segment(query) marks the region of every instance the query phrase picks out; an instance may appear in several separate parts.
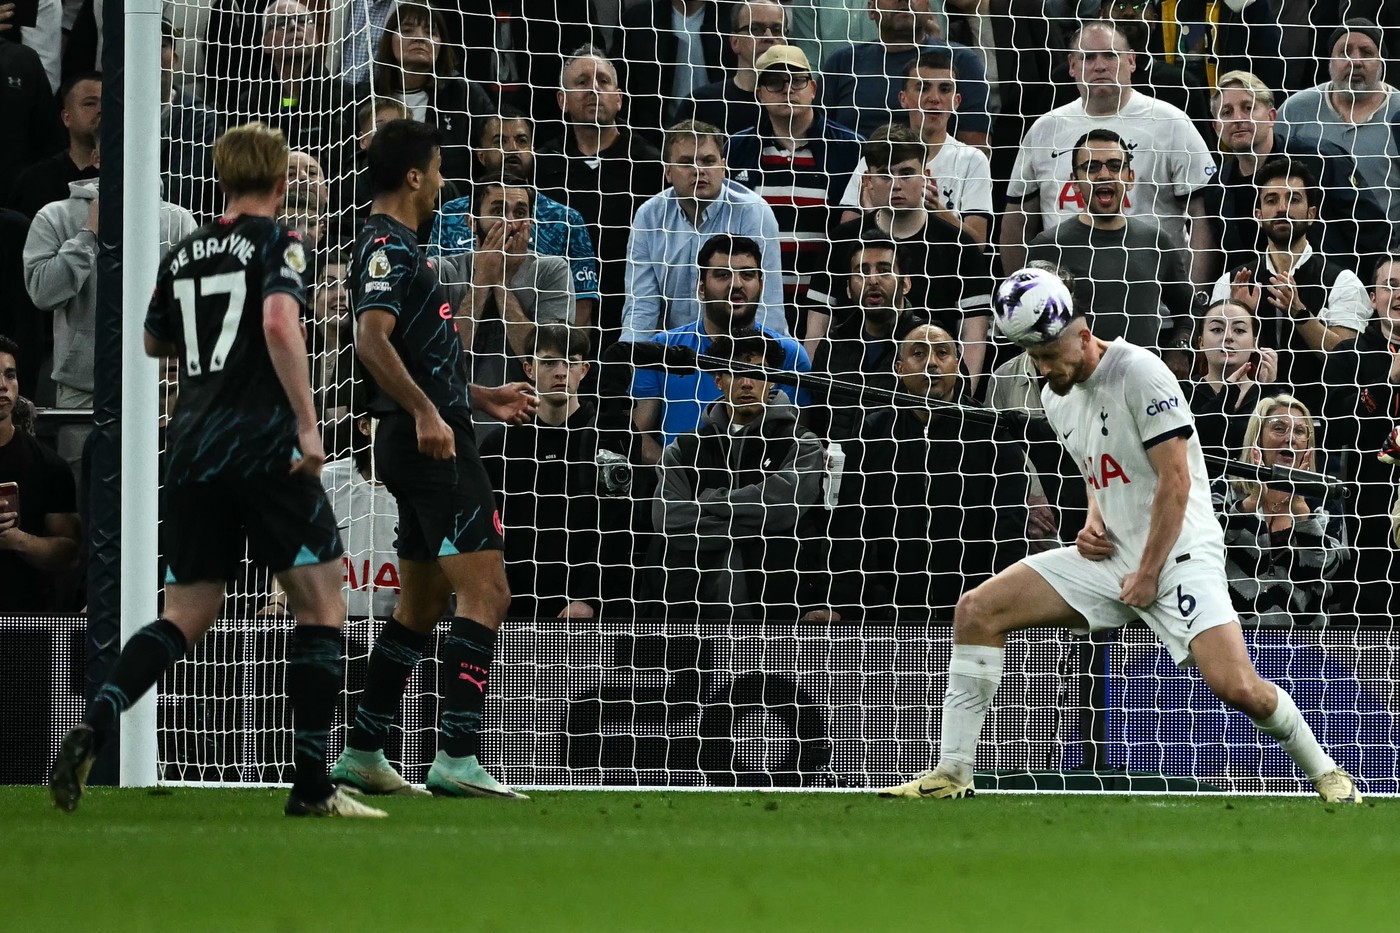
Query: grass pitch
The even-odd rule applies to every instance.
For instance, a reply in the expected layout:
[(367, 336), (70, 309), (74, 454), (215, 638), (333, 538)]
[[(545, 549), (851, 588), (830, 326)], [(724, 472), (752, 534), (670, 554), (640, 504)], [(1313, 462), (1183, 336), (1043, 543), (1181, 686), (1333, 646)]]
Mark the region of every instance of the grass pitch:
[(4, 787), (0, 797), (0, 931), (315, 931), (393, 933), (397, 931), (923, 931), (1304, 931), (1400, 929), (1400, 800), (1369, 801), (1361, 807), (1328, 806), (1313, 798), (1146, 797), (983, 795), (967, 802), (884, 801), (865, 794), (555, 792), (534, 794), (530, 802), (389, 798), (387, 821), (291, 820), (282, 816), (283, 790), (91, 790), (74, 815), (52, 809), (46, 789)]

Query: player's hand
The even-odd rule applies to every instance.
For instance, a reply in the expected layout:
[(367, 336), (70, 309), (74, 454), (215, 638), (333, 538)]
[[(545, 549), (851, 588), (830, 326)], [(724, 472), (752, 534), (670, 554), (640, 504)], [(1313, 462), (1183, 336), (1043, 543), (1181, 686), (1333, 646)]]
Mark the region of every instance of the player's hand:
[(494, 418), (508, 424), (521, 424), (533, 417), (538, 408), (538, 397), (533, 386), (525, 382), (514, 382), (494, 388), (481, 390), (478, 398), (480, 410)]
[(290, 473), (309, 476), (314, 479), (319, 479), (326, 457), (322, 440), (318, 426), (298, 431), (298, 446), (301, 456), (292, 460)]
[(429, 412), (415, 416), (415, 427), (419, 451), (430, 458), (440, 460), (452, 459), (455, 455), (455, 437), (452, 431), (435, 408)]
[(1139, 570), (1129, 574), (1122, 580), (1119, 599), (1125, 604), (1134, 608), (1145, 608), (1156, 602), (1159, 583), (1157, 576), (1150, 576)]
[(1257, 286), (1253, 285), (1250, 273), (1247, 269), (1242, 269), (1235, 274), (1232, 280), (1229, 295), (1230, 299), (1244, 304), (1253, 311), (1257, 311), (1259, 299), (1259, 290)]
[(1114, 550), (1113, 542), (1107, 536), (1106, 529), (1101, 522), (1089, 522), (1081, 529), (1076, 537), (1075, 544), (1078, 553), (1087, 559), (1094, 561), (1104, 560), (1112, 554)]
[(560, 611), (556, 618), (565, 619), (589, 619), (594, 618), (594, 612), (591, 606), (586, 603), (578, 601), (571, 601)]

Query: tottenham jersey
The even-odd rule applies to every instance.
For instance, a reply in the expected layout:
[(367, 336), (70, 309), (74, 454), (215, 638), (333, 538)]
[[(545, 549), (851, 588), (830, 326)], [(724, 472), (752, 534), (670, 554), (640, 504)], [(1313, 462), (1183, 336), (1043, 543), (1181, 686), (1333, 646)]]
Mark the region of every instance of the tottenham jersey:
[(1147, 455), (1153, 446), (1174, 437), (1186, 437), (1191, 486), (1181, 531), (1168, 556), (1168, 562), (1182, 555), (1223, 561), (1223, 535), (1213, 510), (1204, 458), (1189, 405), (1172, 373), (1157, 356), (1120, 338), (1109, 345), (1093, 374), (1063, 397), (1044, 386), (1041, 395), (1047, 418), (1087, 480), (1115, 549), (1112, 559), (1129, 571), (1137, 569), (1146, 543), (1156, 488), (1156, 474)]
[(349, 457), (327, 463), (322, 472), (321, 481), (329, 497), (346, 550), (343, 560), (347, 612), (351, 617), (370, 616), (387, 620), (397, 603), (400, 591), (399, 562), (395, 546), (398, 518), (397, 502), (386, 488), (362, 477)]

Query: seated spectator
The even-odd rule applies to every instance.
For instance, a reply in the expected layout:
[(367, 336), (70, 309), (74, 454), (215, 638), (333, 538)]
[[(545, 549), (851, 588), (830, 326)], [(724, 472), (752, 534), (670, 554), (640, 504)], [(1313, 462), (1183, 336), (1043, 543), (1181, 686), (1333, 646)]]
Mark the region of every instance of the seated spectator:
[(1347, 151), (1325, 139), (1293, 131), (1277, 119), (1273, 92), (1249, 72), (1235, 71), (1221, 75), (1211, 101), (1223, 164), (1214, 182), (1205, 189), (1209, 215), (1223, 225), (1222, 246), (1226, 254), (1225, 268), (1233, 268), (1252, 259), (1263, 247), (1263, 237), (1254, 215), (1256, 204), (1255, 172), (1270, 158), (1281, 155), (1309, 168), (1319, 180), (1320, 196), (1312, 241), (1323, 255), (1366, 279), (1379, 258), (1387, 253), (1391, 234), (1391, 224), (1372, 193), (1357, 189), (1355, 162)]
[(1365, 328), (1373, 310), (1358, 277), (1315, 251), (1307, 238), (1316, 216), (1317, 192), (1316, 179), (1307, 168), (1280, 156), (1264, 164), (1255, 174), (1259, 200), (1256, 216), (1269, 246), (1255, 261), (1227, 271), (1216, 283), (1211, 301), (1232, 298), (1245, 302), (1257, 316), (1259, 342), (1279, 350), (1278, 381), (1293, 387), (1295, 394), (1310, 408), (1325, 409), (1326, 392), (1321, 378), (1324, 355)]
[(599, 302), (594, 322), (600, 330), (599, 353), (615, 342), (620, 332), (625, 288), (627, 247), (633, 219), (642, 203), (662, 189), (664, 182), (659, 149), (617, 121), (624, 105), (614, 66), (597, 47), (589, 45), (576, 50), (565, 60), (557, 102), (564, 119), (565, 133), (562, 142), (538, 155), (538, 182), (543, 194), (575, 210), (584, 218), (597, 253)]
[(67, 198), (71, 182), (96, 178), (99, 172), (97, 158), (98, 134), (102, 109), (102, 76), (94, 71), (69, 78), (60, 89), (61, 115), (63, 125), (67, 131), (67, 146), (46, 159), (35, 163), (15, 177), (10, 191), (9, 206), (32, 219), (44, 205)]
[[(799, 342), (756, 321), (760, 298), (765, 289), (765, 271), (761, 266), (761, 248), (751, 238), (716, 234), (703, 245), (697, 261), (699, 283), (698, 292), (703, 309), (700, 319), (654, 336), (653, 342), (689, 348), (700, 354), (710, 354), (713, 340), (755, 328), (781, 353), (781, 368), (797, 372), (810, 371), (810, 360)], [(665, 372), (640, 367), (633, 378), (632, 395), (635, 400), (632, 423), (641, 437), (638, 460), (644, 463), (658, 463), (664, 448), (680, 435), (695, 431), (701, 424), (705, 407), (720, 397), (720, 388), (714, 378), (705, 372)]]
[[(1337, 575), (1348, 555), (1341, 516), (1282, 485), (1267, 485), (1251, 480), (1234, 479), (1218, 483), (1213, 497), (1225, 534), (1226, 571), (1232, 602), (1243, 620), (1266, 625), (1325, 626), (1332, 588), (1329, 581)], [(1311, 411), (1299, 401), (1287, 394), (1261, 399), (1250, 420), (1238, 460), (1267, 467), (1276, 465), (1314, 471), (1316, 443)]]
[(12, 32), (0, 31), (0, 85), (10, 90), (0, 101), (0, 124), (6, 127), (6, 145), (0, 148), (0, 203), (7, 203), (13, 180), (21, 173), (63, 147), (66, 137), (54, 119), (56, 107), (53, 91), (39, 56), (33, 49), (19, 43)]
[(0, 335), (0, 484), (17, 484), (17, 494), (0, 500), (0, 613), (43, 612), (55, 608), (59, 576), (73, 566), (78, 558), (81, 535), (74, 478), (66, 462), (27, 431), (21, 431), (14, 422), (14, 414), (19, 403), (17, 366), (21, 348), (7, 337)]
[[(949, 135), (948, 128), (961, 100), (952, 58), (946, 51), (923, 52), (911, 62), (898, 97), (907, 112), (911, 128), (923, 141), (930, 156), (926, 166), (928, 178), (924, 205), (929, 212), (946, 223), (960, 227), (965, 236), (980, 244), (987, 244), (993, 210), (992, 181), (989, 160), (981, 149), (968, 145)], [(868, 166), (862, 157), (843, 194), (841, 204), (850, 208), (861, 209), (870, 206), (861, 204), (861, 185)], [(859, 215), (851, 210), (841, 218), (848, 221)]]
[(283, 207), (277, 218), (278, 222), (301, 234), (307, 250), (314, 254), (325, 239), (331, 226), (330, 186), (319, 161), (310, 153), (294, 150), (289, 153), (287, 174), (288, 182), (286, 196)]
[[(1243, 438), (1254, 409), (1262, 398), (1281, 391), (1275, 383), (1278, 369), (1278, 352), (1257, 344), (1257, 322), (1251, 308), (1243, 302), (1227, 298), (1215, 302), (1207, 308), (1196, 338), (1197, 378), (1183, 381), (1203, 451), (1207, 456), (1228, 457), (1243, 447)], [(1212, 478), (1218, 477), (1222, 469), (1209, 462), (1206, 469)]]
[(1390, 121), (1400, 115), (1400, 92), (1383, 80), (1386, 64), (1380, 53), (1382, 33), (1373, 21), (1354, 17), (1332, 32), (1329, 42), (1329, 81), (1292, 95), (1279, 110), (1279, 118), (1299, 139), (1318, 139), (1335, 144), (1355, 158), (1357, 189), (1373, 195), (1390, 220), (1392, 245), (1400, 234), (1400, 146), (1391, 132)]
[(824, 87), (822, 101), (830, 118), (868, 137), (878, 128), (900, 119), (904, 109), (899, 102), (899, 92), (908, 67), (922, 52), (934, 50), (950, 53), (961, 82), (962, 98), (953, 128), (954, 136), (971, 146), (986, 147), (990, 119), (988, 104), (989, 91), (981, 58), (972, 49), (936, 38), (933, 18), (913, 8), (909, 0), (870, 0), (869, 17), (877, 26), (879, 41), (854, 43), (834, 53), (821, 68)]
[(654, 143), (662, 141), (662, 129), (680, 120), (677, 112), (699, 89), (723, 79), (723, 52), (719, 21), (719, 5), (713, 0), (642, 0), (623, 11), (611, 53), (620, 70), (621, 85), (629, 102), (629, 126)]
[(643, 204), (634, 220), (628, 251), (622, 341), (646, 340), (658, 332), (697, 323), (702, 309), (697, 287), (698, 259), (702, 246), (717, 234), (747, 238), (761, 245), (763, 290), (757, 311), (757, 320), (775, 333), (787, 333), (783, 302), (777, 224), (772, 209), (754, 193), (726, 178), (722, 131), (706, 123), (682, 122), (667, 131), (664, 149), (666, 179), (671, 186)]
[[(911, 281), (908, 305), (927, 320), (937, 323), (959, 340), (963, 364), (972, 378), (974, 392), (987, 358), (992, 286), (988, 256), (956, 226), (944, 222), (925, 208), (927, 148), (908, 126), (894, 125), (880, 128), (863, 148), (868, 168), (863, 180), (863, 200), (872, 206), (860, 218), (840, 225), (832, 232), (828, 269), (835, 270), (837, 276), (819, 280), (806, 329), (809, 341), (826, 333), (830, 315), (847, 299), (833, 284), (850, 272), (848, 253), (860, 242), (873, 239), (894, 241), (899, 251), (901, 268)], [(819, 305), (824, 297), (832, 310), (824, 314)]]
[(692, 99), (682, 104), (677, 112), (676, 121), (693, 120), (717, 126), (730, 136), (758, 124), (762, 111), (756, 93), (758, 74), (755, 64), (770, 48), (785, 44), (786, 18), (783, 5), (775, 0), (740, 0), (729, 5), (726, 36), (728, 45), (737, 60), (728, 77), (697, 89)]
[(443, 133), (442, 174), (446, 179), (465, 180), (471, 176), (473, 128), (496, 109), (484, 88), (462, 77), (458, 49), (446, 41), (443, 14), (417, 2), (399, 2), (387, 20), (376, 49), (372, 67), (373, 81), (368, 76), (356, 86), (355, 101), (366, 102), (379, 95), (402, 99), (411, 118), (437, 127)]
[(960, 373), (957, 342), (947, 330), (933, 323), (914, 326), (903, 340), (893, 368), (906, 392), (933, 403), (929, 406), (889, 406), (872, 412), (865, 420), (860, 442), (849, 446), (833, 530), (833, 570), (842, 569), (834, 583), (837, 606), (864, 608), (867, 618), (925, 619), (950, 612), (962, 592), (1026, 555), (1027, 485), (1024, 449), (987, 422), (967, 415), (964, 407), (940, 407), (941, 402), (977, 408)]
[(492, 174), (475, 185), (470, 200), (472, 212), (470, 220), (475, 249), (452, 259), (441, 260), (441, 272), (451, 306), (457, 308), (457, 322), (463, 347), (471, 351), (469, 380), (480, 385), (498, 385), (523, 379), (522, 361), (530, 355), (532, 329), (539, 324), (568, 322), (575, 306), (568, 263), (560, 256), (542, 255), (530, 248), (532, 219), (537, 213), (534, 189), (521, 176)]
[[(598, 298), (596, 253), (583, 217), (578, 212), (551, 198), (535, 193), (529, 248), (542, 256), (564, 256), (570, 264), (576, 304), (574, 322), (582, 325), (591, 322)], [(510, 173), (532, 184), (535, 176), (532, 123), (525, 116), (507, 114), (487, 117), (482, 123), (476, 154), (479, 178), (494, 173)], [(429, 251), (443, 257), (456, 257), (477, 248), (470, 218), (472, 214), (470, 196), (457, 198), (444, 204), (432, 227)]]
[(1187, 276), (1189, 261), (1183, 244), (1175, 240), (1151, 216), (1128, 216), (1123, 207), (1134, 187), (1134, 154), (1114, 130), (1094, 128), (1078, 140), (1067, 155), (1072, 161), (1074, 183), (1084, 211), (1036, 236), (1027, 252), (1029, 261), (1044, 260), (1075, 274), (1075, 302), (1089, 311), (1095, 335), (1110, 340), (1121, 337), (1137, 345), (1157, 350), (1181, 377), (1188, 373), (1190, 361), (1192, 286)]
[(185, 87), (175, 88), (174, 77), (181, 64), (181, 56), (176, 49), (173, 27), (169, 20), (163, 17), (161, 23), (161, 109), (160, 128), (162, 144), (159, 148), (165, 199), (186, 208), (202, 223), (221, 212), (223, 202), (213, 173), (212, 154), (216, 131), (216, 116), (206, 108), (202, 100)]
[(751, 189), (768, 203), (777, 219), (783, 263), (783, 287), (789, 330), (796, 333), (801, 319), (798, 312), (811, 304), (807, 289), (825, 254), (824, 241), (836, 224), (837, 205), (846, 179), (859, 161), (862, 141), (853, 130), (830, 121), (820, 107), (814, 106), (818, 86), (804, 53), (785, 44), (766, 51), (757, 61), (758, 82), (757, 97), (763, 109), (760, 121), (730, 138), (726, 163), (735, 180)]
[[(664, 598), (669, 618), (795, 619), (798, 614), (798, 569), (803, 518), (822, 496), (824, 451), (815, 435), (798, 426), (796, 409), (762, 377), (734, 371), (715, 374), (721, 398), (710, 406), (698, 431), (681, 435), (662, 455), (659, 495), (653, 505), (653, 524), (661, 538)], [(750, 329), (716, 337), (710, 354), (742, 364), (779, 365), (784, 351), (762, 332)]]
[[(91, 408), (93, 404), (97, 290), (96, 262), (98, 253), (99, 212), (98, 179), (71, 183), (69, 197), (44, 206), (33, 220), (23, 252), (27, 289), (36, 308), (53, 314), (52, 328), (54, 345), (53, 378), (56, 385), (56, 407), (71, 409)], [(168, 202), (160, 202), (159, 255), (164, 257), (175, 244), (195, 231), (198, 224), (187, 209)], [(59, 431), (58, 452), (79, 477), (82, 449), (91, 426), (69, 425)]]
[(601, 449), (594, 403), (579, 396), (579, 386), (590, 370), (588, 341), (584, 330), (550, 323), (534, 328), (532, 349), (523, 366), (538, 395), (540, 405), (534, 421), (507, 427), (482, 443), (482, 459), (497, 494), (506, 535), (506, 566), (512, 597), (510, 615), (528, 618), (595, 618), (606, 600), (627, 596), (627, 532), (630, 521), (630, 469), (621, 455)]

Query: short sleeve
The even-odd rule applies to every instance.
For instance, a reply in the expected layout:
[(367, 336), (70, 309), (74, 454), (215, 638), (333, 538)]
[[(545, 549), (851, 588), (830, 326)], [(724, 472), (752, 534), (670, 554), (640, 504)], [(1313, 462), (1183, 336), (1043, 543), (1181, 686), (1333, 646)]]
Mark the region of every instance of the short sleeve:
[(393, 242), (371, 244), (373, 248), (357, 273), (356, 302), (353, 311), (357, 318), (368, 310), (383, 310), (399, 318), (416, 266), (413, 256), (400, 244)]
[(171, 323), (170, 314), (172, 307), (171, 275), (168, 269), (169, 263), (167, 256), (167, 262), (162, 264), (162, 269), (149, 305), (144, 325), (145, 331), (155, 339), (164, 343), (175, 343), (176, 332)]
[(303, 309), (307, 304), (307, 294), (305, 279), (309, 261), (308, 252), (300, 234), (292, 230), (279, 229), (279, 233), (265, 257), (262, 286), (263, 297), (276, 293), (283, 293), (292, 296)]
[(1129, 365), (1123, 384), (1124, 397), (1144, 445), (1148, 449), (1172, 437), (1189, 437), (1193, 432), (1193, 419), (1189, 402), (1183, 395), (1180, 383), (1161, 360), (1144, 350)]

